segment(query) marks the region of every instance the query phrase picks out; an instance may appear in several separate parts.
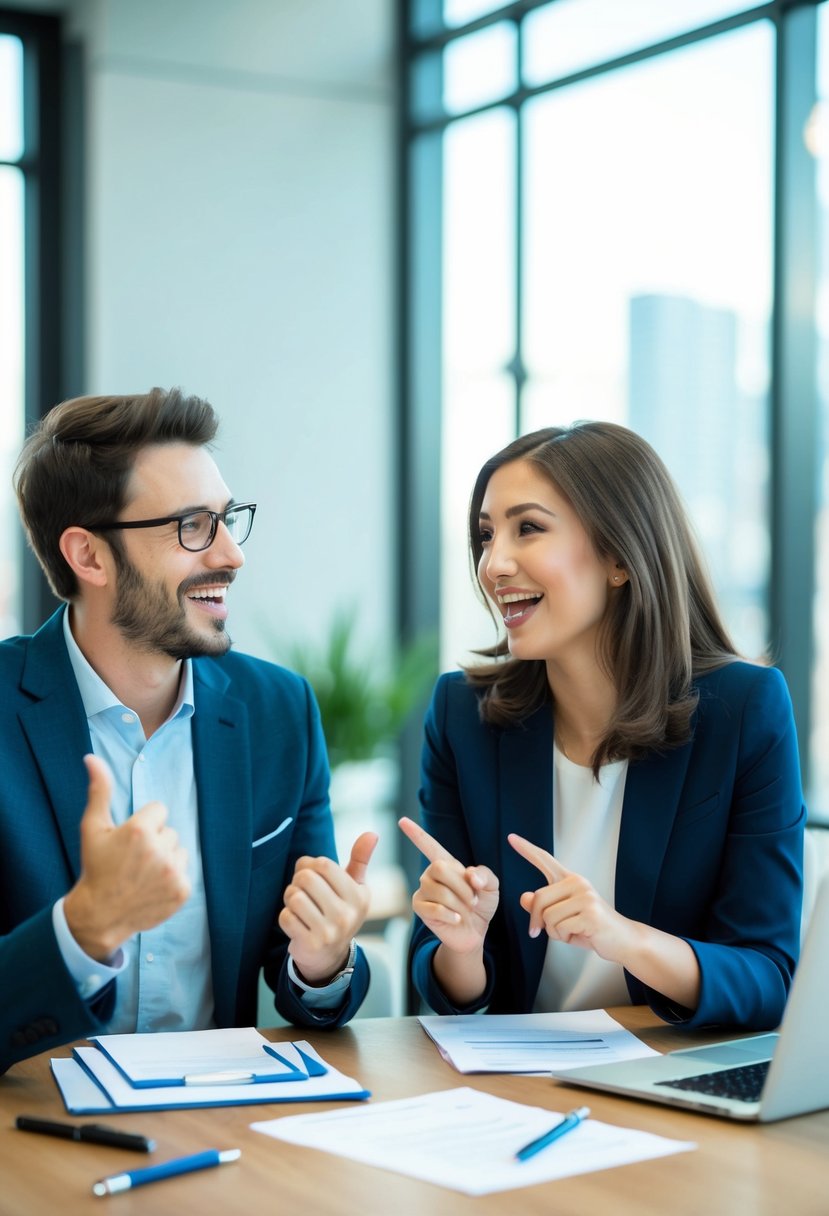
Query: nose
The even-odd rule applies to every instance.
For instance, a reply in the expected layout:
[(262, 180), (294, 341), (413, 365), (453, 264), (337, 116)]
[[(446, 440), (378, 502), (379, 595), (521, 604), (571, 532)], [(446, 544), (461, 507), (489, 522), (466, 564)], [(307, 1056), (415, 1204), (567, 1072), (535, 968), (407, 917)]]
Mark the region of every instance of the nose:
[(219, 520), (215, 537), (207, 552), (210, 563), (218, 567), (229, 567), (235, 569), (241, 568), (246, 560), (239, 544), (234, 540), (224, 522)]
[(494, 584), (500, 578), (513, 576), (518, 568), (509, 539), (502, 534), (493, 537), (483, 555), (481, 566), (488, 580)]

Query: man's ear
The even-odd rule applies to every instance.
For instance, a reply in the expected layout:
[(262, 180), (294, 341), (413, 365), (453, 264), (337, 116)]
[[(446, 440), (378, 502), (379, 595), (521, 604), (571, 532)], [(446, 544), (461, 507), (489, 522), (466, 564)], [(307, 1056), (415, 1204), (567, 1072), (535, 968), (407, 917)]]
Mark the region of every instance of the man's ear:
[(59, 542), (60, 551), (80, 583), (98, 587), (106, 586), (112, 577), (113, 569), (112, 555), (109, 546), (92, 532), (77, 526), (71, 526), (64, 531)]

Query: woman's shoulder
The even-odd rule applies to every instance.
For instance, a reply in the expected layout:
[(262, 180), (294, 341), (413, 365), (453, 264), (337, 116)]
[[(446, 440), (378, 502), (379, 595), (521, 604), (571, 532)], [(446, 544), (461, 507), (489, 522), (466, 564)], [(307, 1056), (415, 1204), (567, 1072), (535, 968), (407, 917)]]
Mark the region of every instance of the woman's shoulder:
[(699, 696), (700, 710), (704, 711), (706, 707), (726, 704), (731, 706), (750, 702), (759, 706), (780, 707), (790, 712), (791, 700), (783, 673), (775, 666), (735, 659), (695, 677), (694, 683)]
[(433, 706), (448, 705), (460, 710), (473, 709), (476, 713), (481, 690), (468, 680), (465, 672), (461, 670), (453, 670), (440, 675), (435, 685), (433, 693)]

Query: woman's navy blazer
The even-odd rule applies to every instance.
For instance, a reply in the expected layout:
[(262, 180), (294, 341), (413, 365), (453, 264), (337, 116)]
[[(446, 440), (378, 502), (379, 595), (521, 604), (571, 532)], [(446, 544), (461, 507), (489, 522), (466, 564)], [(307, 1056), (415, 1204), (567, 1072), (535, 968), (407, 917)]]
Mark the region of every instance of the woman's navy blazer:
[[(648, 1003), (664, 1020), (694, 1027), (723, 1024), (759, 1029), (775, 1027), (781, 1019), (799, 950), (805, 812), (792, 707), (784, 679), (778, 670), (736, 660), (695, 680), (699, 699), (688, 744), (631, 762), (627, 773), (616, 867), (615, 904), (621, 914), (688, 940), (698, 959), (702, 981), (698, 1008), (693, 1012), (675, 1007), (626, 972), (631, 1003)], [(459, 672), (440, 677), (426, 718), (420, 793), (424, 827), (463, 864), (485, 864), (499, 877), (502, 897), (485, 941), (486, 991), (470, 1010), (486, 1007), (491, 1012), (531, 1012), (544, 962), (547, 936), (531, 939), (519, 896), (544, 884), (542, 875), (508, 845), (507, 833), (517, 832), (553, 854), (553, 708), (548, 703), (515, 728), (507, 729), (481, 723), (477, 692)], [(410, 958), (413, 981), (422, 998), (438, 1013), (458, 1012), (437, 986), (430, 962), (439, 942), (418, 920), (414, 929)]]

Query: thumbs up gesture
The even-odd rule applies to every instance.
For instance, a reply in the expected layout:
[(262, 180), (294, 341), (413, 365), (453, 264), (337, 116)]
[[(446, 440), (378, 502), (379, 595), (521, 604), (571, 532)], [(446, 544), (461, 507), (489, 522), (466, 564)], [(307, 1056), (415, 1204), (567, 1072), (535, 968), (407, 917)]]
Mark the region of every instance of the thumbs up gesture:
[(167, 825), (167, 810), (160, 802), (147, 803), (124, 823), (116, 826), (111, 815), (112, 777), (106, 764), (100, 758), (90, 755), (84, 758), (89, 778), (88, 798), (80, 826), (81, 848), (81, 875), (63, 901), (67, 924), (79, 946), (91, 957), (103, 961), (111, 957), (121, 944), (136, 933), (162, 923), (184, 903), (190, 894), (186, 851), (179, 846), (177, 833)]
[(322, 986), (345, 965), (351, 940), (361, 927), (369, 910), (370, 894), (366, 882), (367, 869), (378, 840), (376, 833), (366, 831), (358, 837), (352, 848), (349, 862), (343, 868), (328, 857), (300, 857), (296, 862), (293, 876), (283, 895), (283, 907), (278, 919), (280, 927), (290, 940), (289, 951), (299, 972), (308, 984)]

